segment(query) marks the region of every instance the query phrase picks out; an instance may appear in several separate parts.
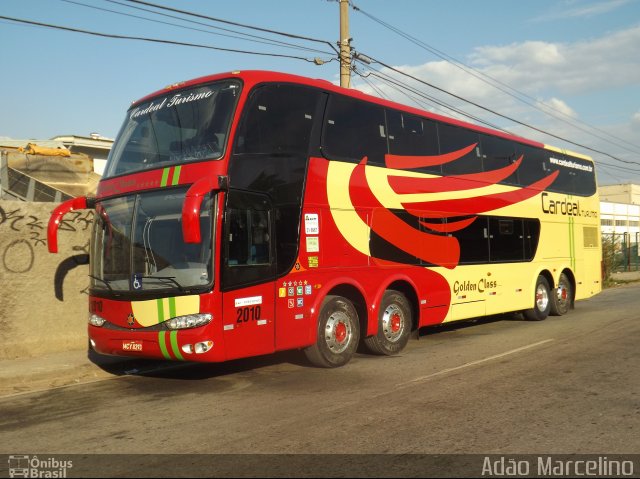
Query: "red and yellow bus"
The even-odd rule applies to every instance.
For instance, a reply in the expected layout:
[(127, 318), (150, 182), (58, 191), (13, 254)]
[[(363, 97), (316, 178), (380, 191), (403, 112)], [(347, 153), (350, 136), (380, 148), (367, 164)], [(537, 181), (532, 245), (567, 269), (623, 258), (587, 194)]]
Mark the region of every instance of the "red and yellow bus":
[(592, 296), (601, 290), (601, 258), (597, 191), (593, 161), (587, 157), (338, 87), (328, 82), (275, 72), (237, 71), (174, 84), (137, 101), (130, 108), (113, 147), (95, 198), (76, 198), (57, 207), (49, 224), (49, 249), (57, 251), (57, 224), (71, 209), (90, 208), (96, 212), (91, 244), (89, 319), (89, 343), (98, 353), (174, 360), (216, 362), (301, 348), (313, 364), (329, 368), (347, 364), (361, 340), (372, 354), (399, 354), (416, 328), (517, 310), (533, 321), (569, 312), (575, 301)]

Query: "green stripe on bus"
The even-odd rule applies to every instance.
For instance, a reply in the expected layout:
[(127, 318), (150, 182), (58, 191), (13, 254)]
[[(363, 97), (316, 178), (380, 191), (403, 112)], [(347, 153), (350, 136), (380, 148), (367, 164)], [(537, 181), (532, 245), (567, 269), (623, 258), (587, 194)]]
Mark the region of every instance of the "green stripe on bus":
[(178, 331), (171, 331), (170, 334), (170, 338), (172, 349), (172, 350), (174, 354), (178, 360), (184, 361), (184, 359), (180, 351), (178, 343), (177, 338)]
[(178, 184), (181, 170), (181, 165), (175, 167), (171, 184), (173, 185), (177, 185)]
[(163, 355), (165, 359), (169, 359), (170, 360), (172, 359), (168, 351), (166, 343), (166, 332), (162, 331), (160, 332), (159, 333), (158, 340), (159, 346)]
[(575, 223), (574, 219), (571, 215), (569, 218), (569, 229), (570, 251), (571, 267), (575, 270), (576, 266), (575, 247)]
[(162, 187), (163, 187), (167, 185), (167, 183), (170, 171), (170, 168), (165, 168), (164, 167), (160, 185)]
[(176, 317), (176, 298), (172, 297), (170, 297), (169, 299), (168, 297), (169, 305), (169, 317), (172, 318)]
[(162, 298), (156, 300), (157, 306), (158, 319), (158, 323), (162, 323), (165, 319), (164, 307), (163, 300)]

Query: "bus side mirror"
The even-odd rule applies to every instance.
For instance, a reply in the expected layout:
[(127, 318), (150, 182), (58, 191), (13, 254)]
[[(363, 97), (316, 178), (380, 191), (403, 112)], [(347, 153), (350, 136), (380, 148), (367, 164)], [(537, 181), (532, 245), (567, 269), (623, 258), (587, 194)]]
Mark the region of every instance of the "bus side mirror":
[(201, 243), (200, 224), (200, 208), (204, 197), (214, 189), (226, 190), (228, 187), (228, 177), (224, 176), (218, 176), (216, 180), (210, 177), (204, 177), (195, 182), (187, 191), (183, 205), (182, 212), (182, 230), (185, 243)]
[(58, 253), (57, 233), (63, 217), (71, 211), (76, 210), (91, 208), (95, 206), (95, 198), (77, 197), (64, 202), (55, 208), (48, 222), (47, 237), (48, 249), (50, 253)]

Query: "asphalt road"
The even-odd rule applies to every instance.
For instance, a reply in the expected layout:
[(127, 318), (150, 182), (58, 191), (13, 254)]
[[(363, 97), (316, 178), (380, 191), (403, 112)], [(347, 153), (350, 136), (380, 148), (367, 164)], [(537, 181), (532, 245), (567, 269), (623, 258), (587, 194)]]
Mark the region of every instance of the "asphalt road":
[[(398, 357), (379, 357), (359, 354), (344, 368), (329, 370), (310, 367), (299, 352), (291, 352), (223, 364), (187, 365), (35, 393), (17, 395), (0, 399), (0, 452), (7, 454), (246, 454), (368, 454), (395, 459), (417, 454), (640, 454), (640, 284), (609, 289), (589, 300), (580, 302), (568, 315), (530, 323), (517, 316), (504, 316), (428, 329)], [(242, 463), (251, 462), (253, 456), (230, 456), (235, 458), (229, 475), (240, 475)], [(154, 456), (157, 467), (164, 467), (160, 456)], [(293, 458), (304, 466), (306, 455)], [(324, 462), (328, 456), (309, 456)], [(135, 469), (114, 469), (124, 474)]]

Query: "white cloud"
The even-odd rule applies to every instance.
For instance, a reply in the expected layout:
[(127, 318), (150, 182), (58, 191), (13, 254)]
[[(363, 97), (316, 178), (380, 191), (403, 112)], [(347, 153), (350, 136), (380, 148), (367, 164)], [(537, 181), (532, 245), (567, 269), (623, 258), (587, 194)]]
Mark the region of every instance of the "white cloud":
[[(406, 65), (395, 68), (500, 113), (579, 144), (631, 161), (640, 161), (636, 152), (640, 150), (638, 135), (640, 120), (640, 111), (625, 118), (615, 117), (615, 110), (607, 112), (603, 97), (618, 98), (622, 91), (628, 96), (637, 95), (640, 82), (640, 69), (637, 50), (640, 43), (640, 24), (633, 27), (573, 43), (558, 43), (539, 41), (529, 41), (496, 46), (489, 45), (476, 48), (469, 58), (476, 71), (471, 74), (456, 66), (444, 61), (429, 62), (421, 65)], [(498, 117), (385, 69), (381, 70), (397, 80), (413, 86), (421, 92), (438, 98), (463, 110), (509, 130), (524, 137), (591, 155), (603, 164), (616, 164), (615, 160), (553, 137), (548, 136)], [(374, 83), (386, 97), (404, 104), (414, 104), (408, 96), (370, 76), (368, 80)], [(609, 118), (606, 123), (593, 123), (599, 130), (592, 130), (579, 120), (583, 114), (588, 118)], [(420, 98), (421, 108), (472, 121), (449, 111), (442, 111)], [(527, 101), (528, 105), (504, 93), (504, 89)], [(547, 110), (552, 109), (553, 117), (545, 116), (539, 110)], [(489, 75), (491, 79), (479, 80), (480, 74)], [(363, 87), (366, 92), (379, 95), (369, 87)], [(594, 113), (591, 105), (596, 103), (600, 106)], [(497, 89), (488, 83), (497, 83)], [(516, 94), (509, 86), (517, 90)]]
[(630, 0), (608, 0), (592, 3), (584, 3), (572, 1), (567, 1), (555, 6), (555, 10), (547, 14), (541, 16), (534, 19), (534, 21), (541, 21), (560, 20), (570, 18), (587, 18), (602, 15), (610, 12), (630, 3)]
[(485, 46), (476, 48), (471, 57), (472, 64), (478, 66), (484, 72), (494, 77), (498, 76), (506, 83), (531, 92), (547, 87), (562, 92), (583, 92), (605, 87), (618, 87), (640, 83), (640, 71), (637, 60), (637, 49), (640, 44), (640, 25), (634, 27), (609, 34), (598, 38), (572, 43), (553, 43), (538, 41), (530, 41), (503, 46)]
[(552, 97), (551, 99), (543, 101), (538, 101), (537, 106), (543, 109), (550, 106), (553, 111), (558, 112), (567, 117), (576, 118), (578, 117), (577, 113), (564, 101), (558, 98)]
[(529, 41), (521, 43), (515, 43), (505, 46), (492, 46), (478, 47), (472, 59), (475, 64), (486, 67), (497, 64), (501, 64), (522, 65), (531, 64), (547, 65), (551, 66), (563, 64), (566, 60), (559, 45), (541, 41)]
[[(500, 46), (484, 46), (476, 48), (470, 56), (470, 63), (477, 72), (470, 74), (457, 66), (445, 61), (434, 61), (419, 65), (403, 65), (396, 68), (455, 94), (499, 110), (505, 108), (512, 112), (517, 102), (488, 83), (499, 83), (498, 88), (505, 90), (510, 86), (525, 94), (533, 102), (533, 98), (554, 97), (560, 110), (567, 109), (569, 103), (565, 97), (579, 94), (583, 95), (594, 92), (611, 90), (640, 84), (640, 70), (637, 51), (640, 40), (640, 25), (596, 38), (572, 43), (555, 43), (539, 41), (529, 41)], [(387, 95), (396, 100), (406, 102), (406, 98), (389, 87), (381, 87)], [(420, 90), (439, 95), (425, 85), (416, 85)], [(364, 86), (363, 90), (376, 94), (372, 89)], [(491, 79), (480, 80), (480, 75), (487, 75)], [(445, 97), (447, 102), (456, 102), (450, 97)], [(569, 108), (571, 116), (575, 116), (575, 112)], [(409, 82), (408, 78), (403, 78), (402, 82)], [(370, 76), (369, 81), (378, 81)]]

